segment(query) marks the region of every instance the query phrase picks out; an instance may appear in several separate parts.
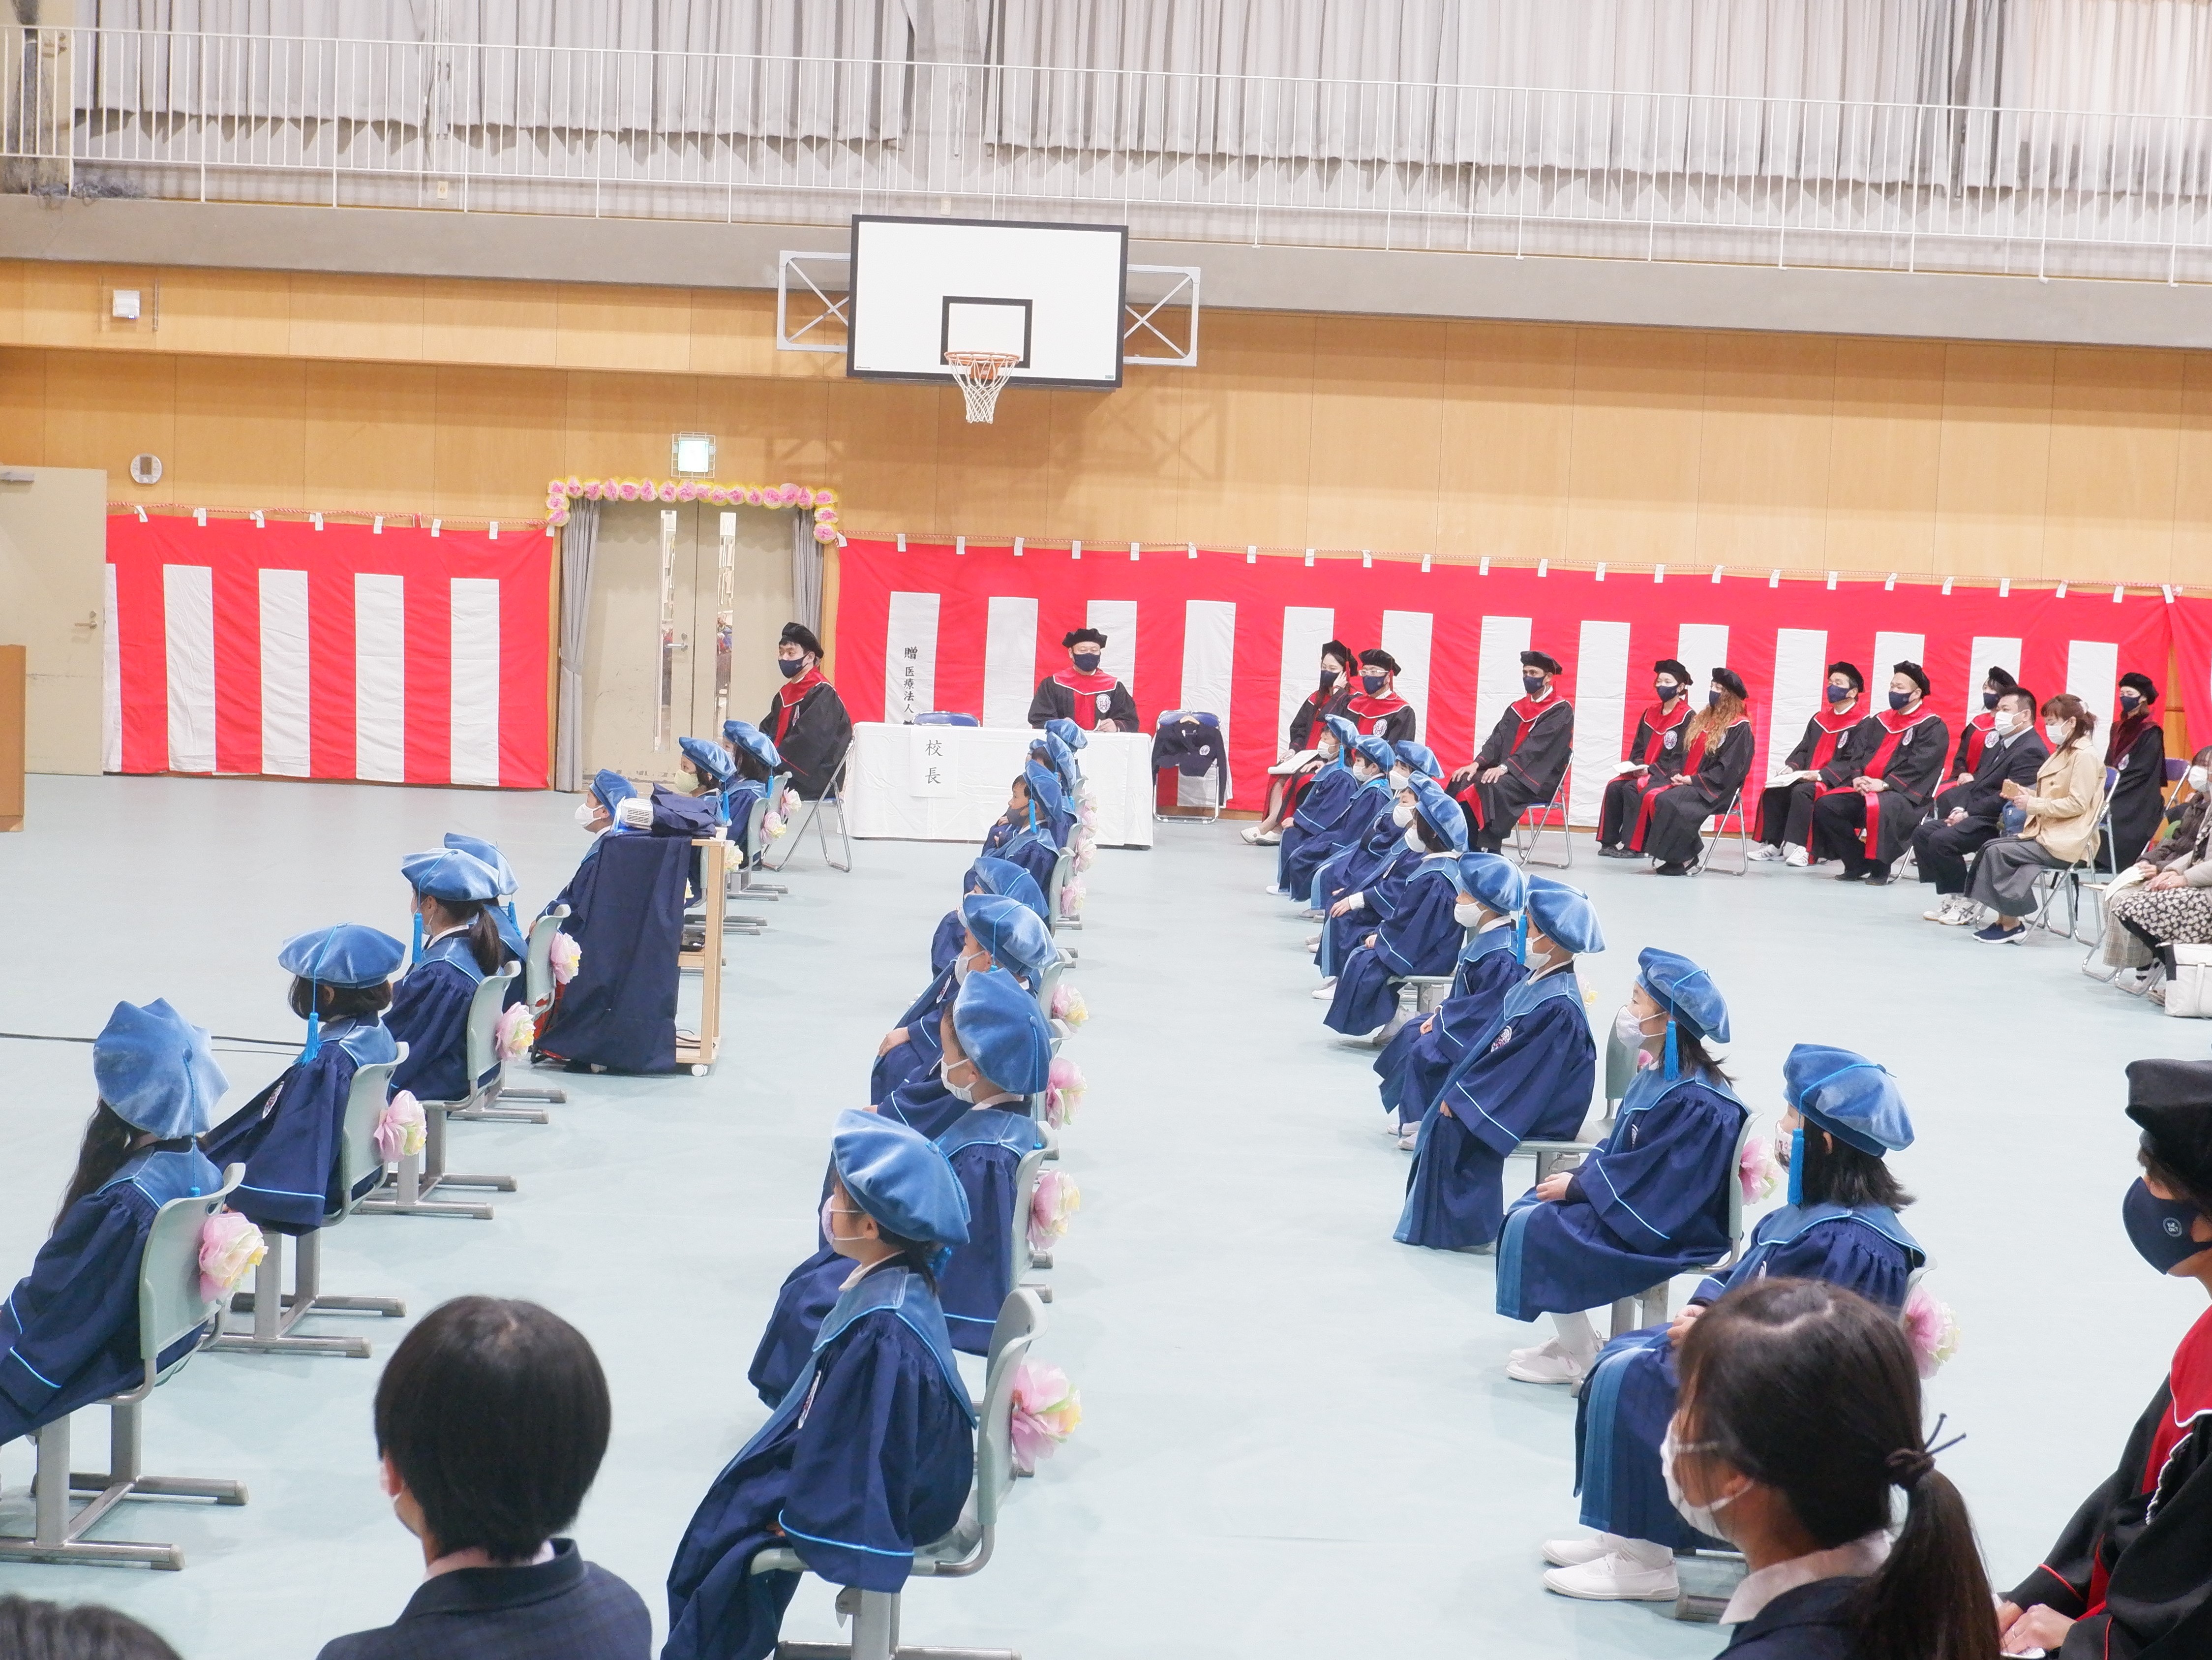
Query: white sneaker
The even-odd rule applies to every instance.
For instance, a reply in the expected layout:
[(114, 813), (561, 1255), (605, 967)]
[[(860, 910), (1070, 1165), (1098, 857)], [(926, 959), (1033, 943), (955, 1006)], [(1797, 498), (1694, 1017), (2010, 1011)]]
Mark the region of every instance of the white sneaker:
[(1382, 1128), (1382, 1133), (1393, 1139), (1397, 1139), (1402, 1134), (1403, 1129), (1398, 1110), (1392, 1109), (1384, 1115)]
[(1589, 1563), (1547, 1570), (1542, 1576), (1546, 1588), (1558, 1594), (1584, 1600), (1617, 1600), (1676, 1601), (1680, 1594), (1676, 1572), (1671, 1563), (1662, 1568), (1645, 1567), (1621, 1556), (1609, 1554)]
[(1781, 848), (1760, 842), (1753, 846), (1748, 855), (1752, 860), (1762, 862), (1779, 862), (1784, 858), (1784, 853)]
[(1611, 1553), (1614, 1536), (1601, 1532), (1584, 1536), (1547, 1541), (1540, 1548), (1545, 1560), (1554, 1566), (1572, 1567), (1600, 1560)]
[(1288, 891), (1279, 885), (1271, 883), (1262, 888), (1261, 892), (1273, 897), (1288, 897)]
[(1806, 868), (1811, 863), (1808, 849), (1803, 845), (1792, 843), (1784, 850), (1784, 861), (1787, 866), (1793, 868)]
[(1419, 1125), (1404, 1131), (1398, 1136), (1398, 1146), (1400, 1150), (1410, 1152), (1418, 1151), (1419, 1135)]
[(1958, 896), (1942, 895), (1934, 907), (1922, 913), (1923, 920), (1952, 926), (1958, 921)]
[(1306, 937), (1304, 942), (1305, 948), (1309, 950), (1317, 949), (1321, 943), (1322, 936), (1319, 933)]
[(1586, 1371), (1556, 1340), (1537, 1347), (1512, 1352), (1505, 1370), (1510, 1379), (1539, 1384), (1579, 1385)]
[(1316, 1000), (1332, 1000), (1336, 980), (1335, 976), (1329, 976), (1322, 985), (1313, 992), (1312, 996)]
[(1259, 846), (1270, 846), (1278, 844), (1281, 839), (1279, 832), (1260, 830), (1256, 828), (1248, 828), (1240, 832), (1242, 838), (1247, 844)]

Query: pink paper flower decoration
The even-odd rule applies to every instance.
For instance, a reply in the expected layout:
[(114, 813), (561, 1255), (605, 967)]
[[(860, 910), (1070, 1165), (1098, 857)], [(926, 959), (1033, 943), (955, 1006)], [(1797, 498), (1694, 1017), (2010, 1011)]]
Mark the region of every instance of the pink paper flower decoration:
[(386, 1164), (398, 1162), (401, 1158), (421, 1152), (424, 1145), (426, 1119), (422, 1107), (411, 1091), (402, 1091), (392, 1098), (380, 1118), (374, 1137), (380, 1157)]
[(1084, 1075), (1073, 1061), (1063, 1057), (1055, 1057), (1051, 1064), (1047, 1094), (1047, 1121), (1055, 1128), (1072, 1122), (1085, 1095), (1087, 1084)]
[(730, 498), (730, 492), (726, 487), (717, 485), (711, 488), (708, 493), (708, 499), (713, 503), (719, 505), (726, 505)]
[(657, 492), (658, 499), (664, 502), (673, 502), (678, 499), (678, 485), (675, 481), (669, 480), (660, 482)]
[(223, 1208), (208, 1219), (201, 1228), (199, 1250), (200, 1294), (204, 1302), (227, 1301), (232, 1292), (265, 1257), (266, 1243), (260, 1229), (242, 1215)]
[(1041, 1174), (1034, 1191), (1028, 1225), (1028, 1240), (1032, 1253), (1049, 1250), (1053, 1242), (1066, 1236), (1073, 1213), (1080, 1207), (1080, 1192), (1073, 1178), (1055, 1169), (1048, 1169)]
[(633, 502), (639, 499), (640, 488), (635, 483), (625, 480), (618, 483), (616, 487), (617, 499), (627, 502)]
[(801, 495), (800, 487), (787, 481), (778, 488), (777, 493), (780, 502), (785, 505), (796, 504)]
[(1739, 1180), (1744, 1201), (1748, 1204), (1765, 1198), (1775, 1189), (1780, 1177), (1780, 1167), (1775, 1155), (1772, 1142), (1766, 1137), (1755, 1135), (1746, 1140), (1739, 1166)]
[(1929, 1378), (1956, 1353), (1960, 1342), (1960, 1331), (1950, 1307), (1922, 1287), (1915, 1287), (1907, 1298), (1902, 1318), (1922, 1378)]
[(549, 964), (556, 986), (565, 986), (572, 981), (580, 964), (580, 947), (574, 939), (564, 933), (556, 932), (553, 939), (549, 956)]
[(556, 527), (563, 526), (569, 521), (570, 514), (565, 508), (550, 515), (548, 522)]
[(526, 1006), (518, 1004), (507, 1007), (498, 1018), (495, 1030), (495, 1051), (503, 1060), (518, 1060), (526, 1055), (535, 1037), (534, 1018)]
[(1079, 988), (1064, 979), (1055, 986), (1051, 1000), (1051, 1016), (1061, 1020), (1072, 1028), (1082, 1025), (1089, 1018), (1087, 1006)]
[(573, 475), (565, 481), (562, 492), (568, 496), (573, 497), (581, 495), (584, 487), (577, 477)]
[(839, 538), (839, 532), (834, 526), (817, 524), (812, 533), (816, 541), (825, 544), (836, 542)]
[(815, 519), (817, 524), (823, 523), (834, 524), (838, 523), (838, 515), (836, 508), (824, 507), (814, 509)]
[(1012, 1438), (1014, 1466), (1021, 1475), (1033, 1475), (1039, 1461), (1049, 1457), (1081, 1422), (1080, 1396), (1060, 1369), (1046, 1364), (1023, 1362), (1017, 1369), (1012, 1391)]
[(1060, 897), (1060, 910), (1064, 920), (1079, 920), (1086, 889), (1079, 878), (1071, 878), (1062, 885)]

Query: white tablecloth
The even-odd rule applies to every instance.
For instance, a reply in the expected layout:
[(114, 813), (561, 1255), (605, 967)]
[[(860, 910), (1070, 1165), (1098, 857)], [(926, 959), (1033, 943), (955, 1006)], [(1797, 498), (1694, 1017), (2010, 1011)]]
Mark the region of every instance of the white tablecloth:
[[(846, 787), (852, 834), (857, 837), (979, 842), (1005, 811), (1012, 781), (1021, 771), (1035, 733), (1030, 728), (937, 727), (857, 723)], [(1152, 847), (1153, 841), (1154, 778), (1151, 767), (1151, 734), (1094, 733), (1077, 757), (1097, 801), (1097, 841), (1101, 847)]]

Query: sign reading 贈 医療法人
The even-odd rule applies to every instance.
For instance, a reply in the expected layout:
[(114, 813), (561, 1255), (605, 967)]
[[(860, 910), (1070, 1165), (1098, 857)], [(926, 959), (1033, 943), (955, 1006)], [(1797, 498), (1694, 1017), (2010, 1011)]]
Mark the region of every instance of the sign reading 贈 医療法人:
[(889, 597), (886, 637), (884, 719), (893, 723), (911, 722), (917, 714), (933, 710), (934, 706), (939, 597), (936, 593), (895, 593)]
[(957, 792), (958, 771), (955, 744), (947, 728), (940, 727), (915, 727), (909, 731), (909, 794), (923, 797), (950, 797)]

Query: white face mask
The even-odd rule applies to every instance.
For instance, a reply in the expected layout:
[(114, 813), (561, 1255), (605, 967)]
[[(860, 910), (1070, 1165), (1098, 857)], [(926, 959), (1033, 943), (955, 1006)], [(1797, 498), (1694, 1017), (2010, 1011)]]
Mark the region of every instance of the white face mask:
[(574, 819), (578, 825), (589, 829), (598, 812), (596, 803), (589, 797), (576, 806), (574, 815)]
[(949, 1078), (949, 1063), (940, 1061), (939, 1070), (939, 1078), (947, 1091), (956, 1099), (968, 1104), (972, 1104), (976, 1092), (975, 1086), (963, 1086), (953, 1084)]
[(970, 958), (964, 955), (957, 958), (953, 965), (953, 971), (957, 983), (964, 983), (969, 974), (973, 971)]
[(1409, 825), (1405, 830), (1403, 840), (1408, 848), (1419, 854), (1426, 854), (1429, 850), (1420, 838), (1418, 829)]
[(833, 1243), (843, 1242), (848, 1243), (858, 1237), (857, 1234), (846, 1234), (839, 1232), (834, 1219), (836, 1216), (860, 1214), (857, 1210), (836, 1206), (834, 1193), (824, 1195), (819, 1214), (820, 1224), (824, 1239)]
[(1993, 732), (1999, 735), (2008, 735), (2014, 729), (2015, 720), (2013, 711), (2000, 707), (1993, 715)]
[(1389, 774), (1389, 780), (1394, 789), (1402, 789), (1407, 787), (1410, 781), (1410, 772), (1406, 767), (1399, 766), (1392, 769)]
[(1394, 824), (1401, 828), (1408, 827), (1413, 824), (1415, 813), (1415, 808), (1409, 803), (1400, 801), (1394, 806), (1392, 815)]
[(2187, 781), (2192, 791), (2201, 794), (2205, 791), (2208, 782), (2208, 769), (2202, 766), (2192, 766), (2187, 770)]
[(2047, 741), (2053, 749), (2062, 747), (2070, 734), (2073, 723), (2069, 721), (2062, 721), (2057, 722), (2045, 724), (2044, 729)]
[(1717, 1523), (1717, 1514), (1740, 1496), (1740, 1493), (1723, 1494), (1703, 1505), (1688, 1502), (1678, 1477), (1676, 1467), (1679, 1456), (1685, 1452), (1711, 1450), (1715, 1443), (1681, 1444), (1676, 1440), (1671, 1421), (1662, 1438), (1661, 1451), (1663, 1480), (1669, 1501), (1683, 1520), (1698, 1531), (1716, 1537), (1724, 1537)]
[(1631, 1004), (1624, 1004), (1616, 1013), (1613, 1029), (1615, 1037), (1622, 1046), (1632, 1049), (1639, 1048), (1648, 1040), (1642, 1031), (1642, 1020)]
[(1351, 769), (1355, 778), (1363, 782), (1370, 781), (1379, 775), (1380, 769), (1375, 767), (1371, 762), (1363, 757), (1355, 758), (1351, 764)]
[(1479, 927), (1484, 919), (1486, 913), (1485, 908), (1477, 902), (1462, 899), (1455, 903), (1454, 913), (1455, 922), (1464, 929), (1472, 929)]

